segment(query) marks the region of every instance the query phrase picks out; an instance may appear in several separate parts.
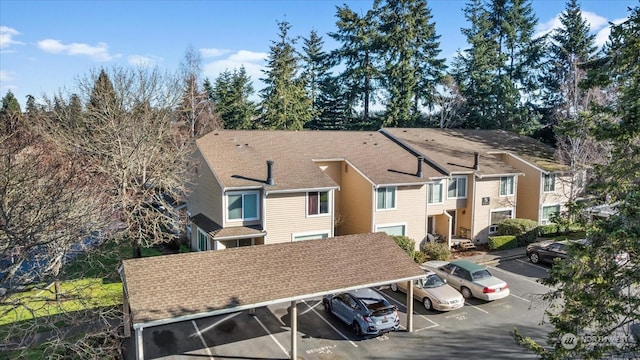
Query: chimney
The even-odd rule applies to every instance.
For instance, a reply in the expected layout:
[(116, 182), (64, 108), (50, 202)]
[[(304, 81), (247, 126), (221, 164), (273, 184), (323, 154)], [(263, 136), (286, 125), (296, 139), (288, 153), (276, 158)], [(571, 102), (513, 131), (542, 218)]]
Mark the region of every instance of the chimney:
[(272, 160), (267, 160), (267, 178), (266, 183), (269, 185), (275, 185), (275, 183), (273, 177), (273, 165), (274, 161)]
[(420, 156), (416, 159), (418, 159), (417, 175), (417, 177), (422, 178), (423, 176), (423, 171), (422, 169), (424, 157)]
[(475, 156), (473, 169), (475, 170), (479, 170), (479, 152), (474, 152), (474, 156)]

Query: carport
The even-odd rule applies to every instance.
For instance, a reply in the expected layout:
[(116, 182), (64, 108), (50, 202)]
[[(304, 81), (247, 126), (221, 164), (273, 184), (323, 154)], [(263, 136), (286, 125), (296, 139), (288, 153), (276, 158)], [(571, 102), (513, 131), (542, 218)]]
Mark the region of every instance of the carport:
[(304, 299), (366, 287), (372, 287), (399, 282), (408, 282), (407, 307), (407, 331), (413, 332), (413, 281), (424, 276), (424, 272), (386, 233), (370, 233), (335, 237), (326, 239), (246, 247), (136, 259), (124, 260), (120, 272), (123, 282), (125, 335), (130, 337), (130, 328), (134, 329), (137, 359), (144, 359), (143, 330), (150, 327), (219, 315), (285, 302), (291, 302), (291, 359), (297, 359), (297, 302)]

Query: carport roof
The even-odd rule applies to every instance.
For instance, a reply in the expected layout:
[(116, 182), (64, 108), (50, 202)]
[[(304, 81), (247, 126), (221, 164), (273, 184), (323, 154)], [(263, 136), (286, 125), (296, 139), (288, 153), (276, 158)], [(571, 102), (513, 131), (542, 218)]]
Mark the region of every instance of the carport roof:
[(221, 314), (270, 304), (304, 299), (336, 292), (416, 279), (424, 276), (424, 270), (417, 264), (385, 233), (371, 233), (335, 237), (326, 239), (256, 246), (124, 260), (121, 271), (134, 329)]

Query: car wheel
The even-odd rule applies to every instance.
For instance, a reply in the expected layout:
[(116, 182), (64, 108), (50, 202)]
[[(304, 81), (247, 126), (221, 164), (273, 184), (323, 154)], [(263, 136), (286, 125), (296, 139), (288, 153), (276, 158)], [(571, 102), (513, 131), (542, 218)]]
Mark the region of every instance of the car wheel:
[(390, 287), (393, 292), (397, 292), (398, 291), (398, 287), (396, 283), (394, 283), (390, 285)]
[(352, 325), (353, 330), (356, 335), (360, 336), (362, 333), (361, 328), (358, 322), (354, 320), (353, 324)]
[(534, 264), (538, 264), (540, 262), (540, 258), (538, 253), (534, 252), (529, 255), (530, 261)]
[(328, 313), (332, 312), (331, 311), (331, 308), (329, 302), (325, 301), (323, 304), (324, 306), (324, 310)]
[(426, 297), (423, 300), (423, 304), (426, 310), (431, 310), (432, 308), (432, 303), (430, 299)]
[(472, 298), (472, 294), (470, 290), (466, 287), (462, 287), (461, 290), (461, 292), (464, 298), (467, 299)]

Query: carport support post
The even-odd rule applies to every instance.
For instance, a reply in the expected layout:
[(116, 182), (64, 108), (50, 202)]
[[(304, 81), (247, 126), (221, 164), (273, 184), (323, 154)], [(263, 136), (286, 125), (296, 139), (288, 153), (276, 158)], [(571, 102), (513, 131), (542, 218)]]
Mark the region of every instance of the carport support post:
[(408, 290), (407, 291), (406, 296), (407, 296), (406, 300), (407, 304), (406, 303), (407, 311), (407, 331), (409, 332), (413, 332), (413, 294), (414, 290), (413, 285), (413, 280), (409, 280), (406, 285)]
[(297, 358), (297, 301), (293, 300), (295, 301), (291, 301), (291, 309), (290, 313), (291, 321), (291, 359), (296, 360)]
[(136, 354), (138, 360), (144, 360), (144, 356), (143, 335), (143, 329), (142, 327), (140, 328), (136, 328), (135, 331)]

